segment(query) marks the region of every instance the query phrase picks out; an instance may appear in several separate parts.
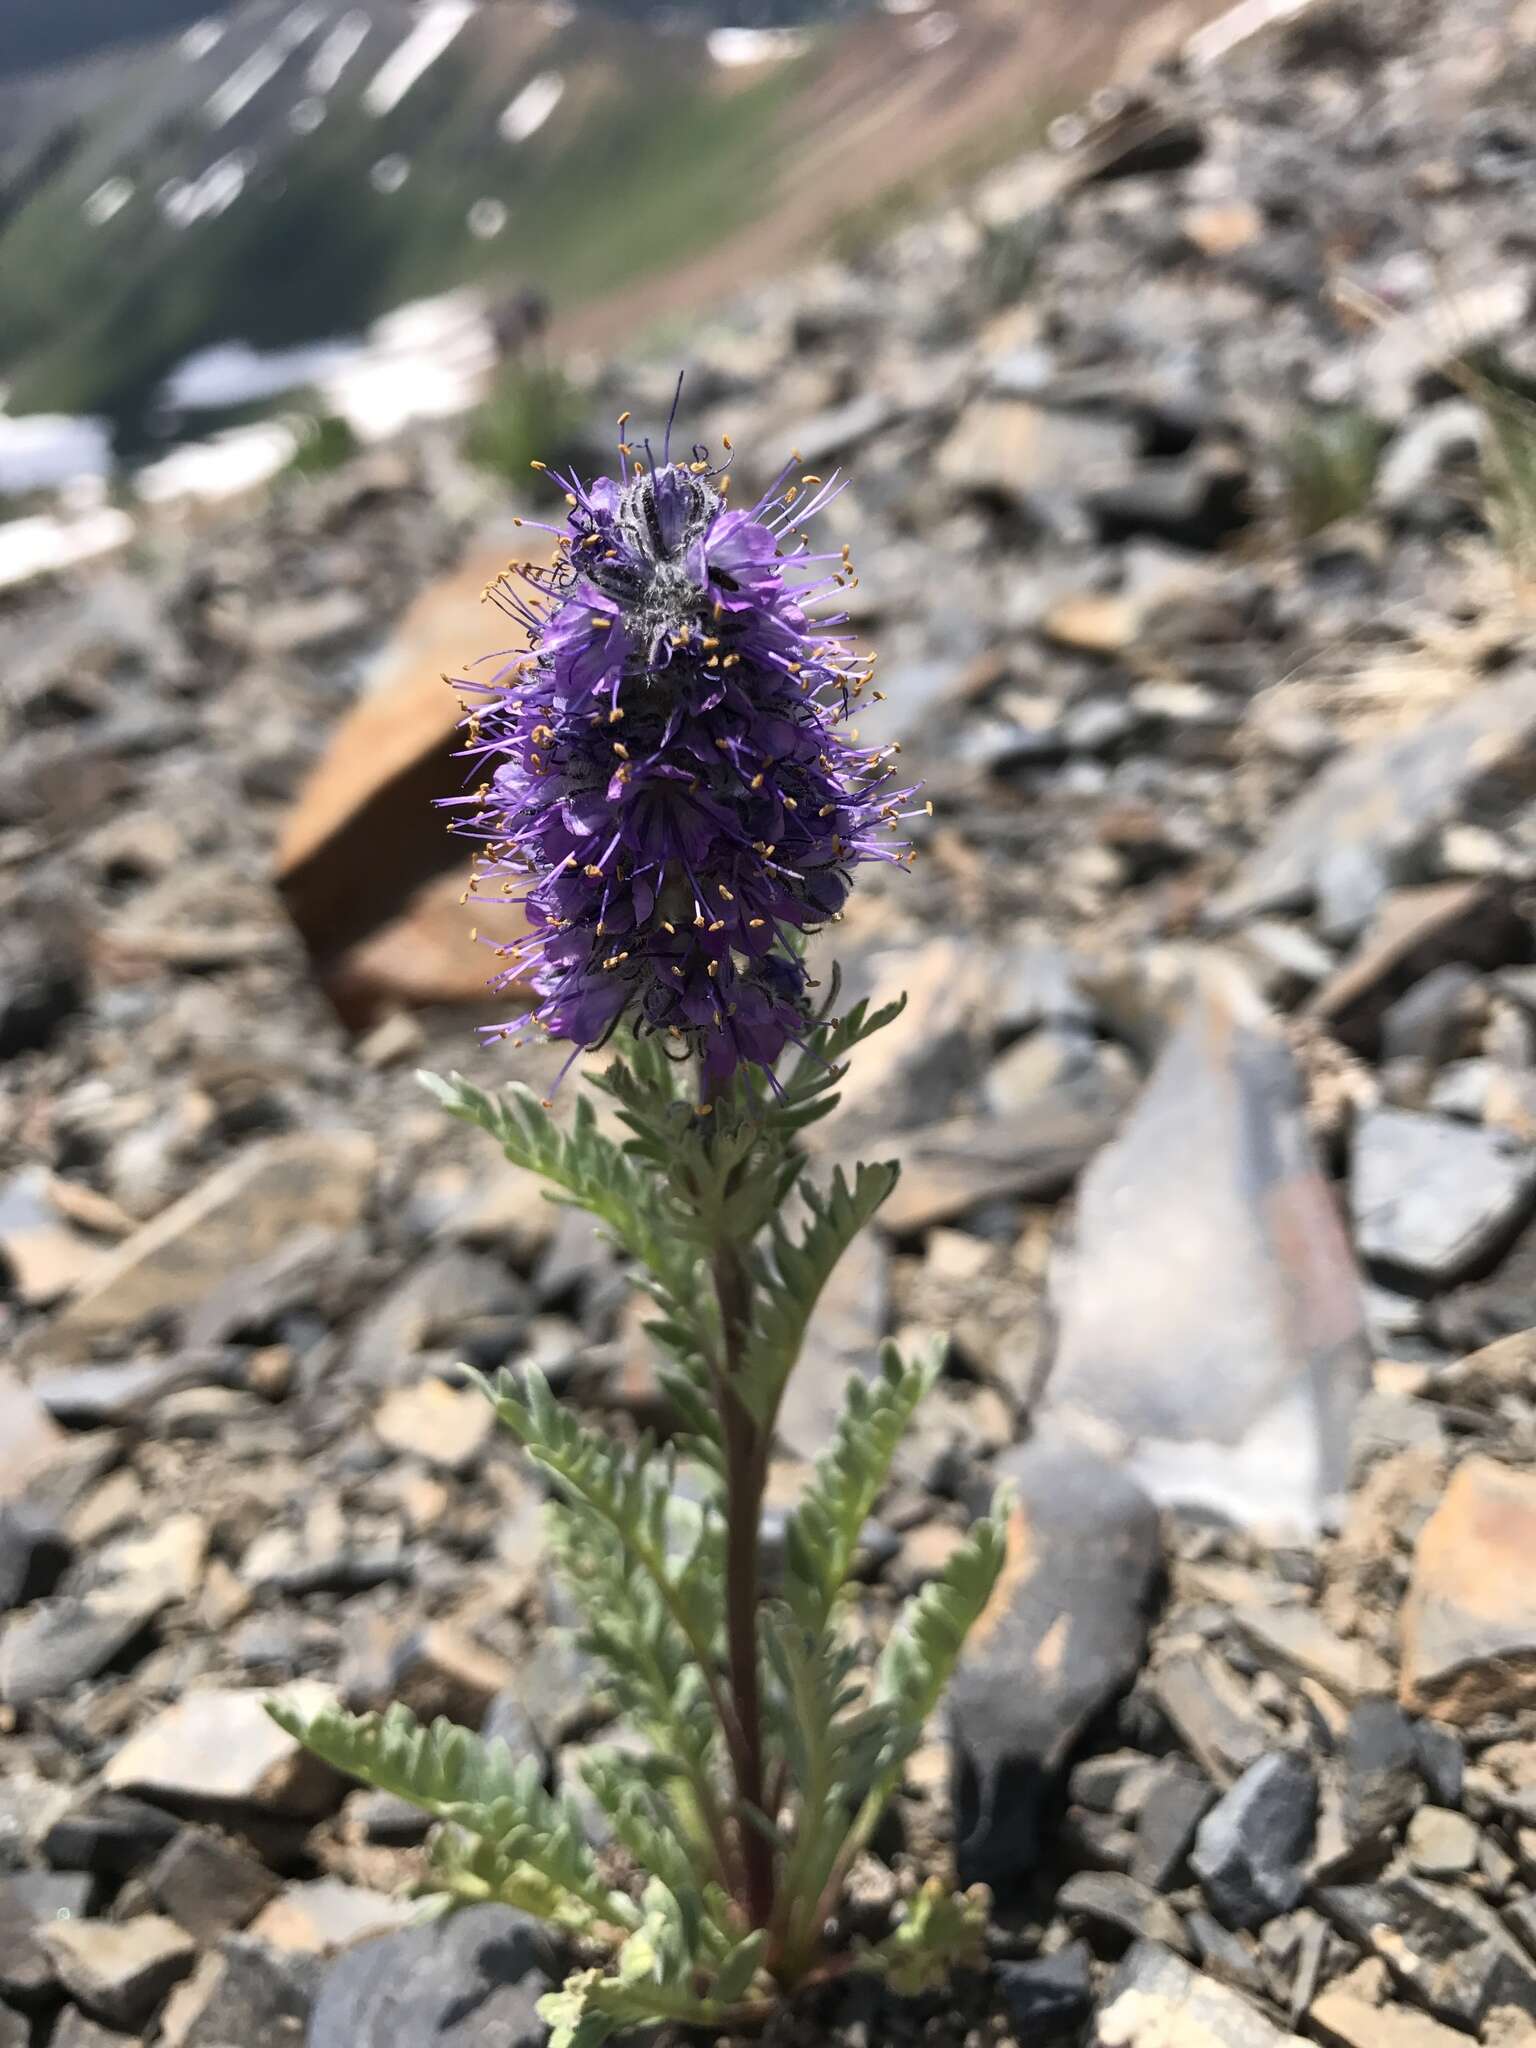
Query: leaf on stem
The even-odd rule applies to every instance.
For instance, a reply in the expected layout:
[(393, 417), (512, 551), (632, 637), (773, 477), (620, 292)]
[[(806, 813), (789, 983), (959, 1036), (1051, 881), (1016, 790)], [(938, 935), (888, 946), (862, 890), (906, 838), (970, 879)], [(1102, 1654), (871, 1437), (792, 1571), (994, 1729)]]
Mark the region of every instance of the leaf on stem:
[(759, 1276), (751, 1326), (747, 1336), (738, 1391), (762, 1427), (772, 1425), (786, 1379), (797, 1360), (815, 1304), (839, 1259), (896, 1185), (900, 1167), (890, 1162), (857, 1165), (851, 1186), (840, 1167), (825, 1194), (807, 1187), (804, 1197), (810, 1217), (797, 1238), (775, 1219)]
[(819, 1461), (786, 1525), (786, 1599), (797, 1618), (813, 1637), (821, 1634), (848, 1585), (861, 1534), (887, 1478), (893, 1456), (919, 1402), (932, 1387), (942, 1369), (943, 1347), (935, 1346), (925, 1357), (907, 1363), (892, 1343), (882, 1346), (879, 1376), (872, 1382), (851, 1376), (833, 1441)]

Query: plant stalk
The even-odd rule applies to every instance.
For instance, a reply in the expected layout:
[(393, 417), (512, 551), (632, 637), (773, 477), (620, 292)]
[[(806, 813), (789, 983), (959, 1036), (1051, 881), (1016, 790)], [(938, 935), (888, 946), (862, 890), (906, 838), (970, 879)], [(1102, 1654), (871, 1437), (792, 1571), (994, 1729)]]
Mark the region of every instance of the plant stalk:
[(716, 1249), (713, 1265), (725, 1342), (725, 1371), (720, 1391), (727, 1485), (727, 1558), (725, 1594), (728, 1668), (739, 1738), (734, 1754), (745, 1911), (752, 1928), (767, 1927), (775, 1909), (774, 1847), (749, 1815), (766, 1812), (763, 1738), (757, 1634), (760, 1575), (760, 1525), (769, 1441), (731, 1384), (739, 1365), (748, 1321), (750, 1285), (738, 1246), (722, 1242)]

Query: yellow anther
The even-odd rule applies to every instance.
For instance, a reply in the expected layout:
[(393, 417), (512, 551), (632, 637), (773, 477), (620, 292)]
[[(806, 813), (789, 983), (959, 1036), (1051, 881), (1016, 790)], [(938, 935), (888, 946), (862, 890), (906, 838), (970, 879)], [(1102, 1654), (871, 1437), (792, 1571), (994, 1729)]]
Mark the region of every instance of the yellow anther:
[(529, 463), (531, 469), (538, 472), (543, 472), (547, 470), (547, 464), (540, 460), (533, 460)]
[(620, 428), (624, 427), (632, 416), (631, 411), (627, 409), (619, 415), (616, 423)]

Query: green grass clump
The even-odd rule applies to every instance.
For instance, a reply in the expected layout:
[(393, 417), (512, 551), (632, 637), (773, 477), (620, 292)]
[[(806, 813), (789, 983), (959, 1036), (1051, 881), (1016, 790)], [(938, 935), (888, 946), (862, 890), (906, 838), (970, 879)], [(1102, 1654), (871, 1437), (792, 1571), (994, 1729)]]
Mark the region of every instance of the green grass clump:
[(1297, 538), (1306, 539), (1335, 522), (1361, 513), (1369, 504), (1388, 429), (1370, 414), (1355, 408), (1341, 408), (1309, 415), (1295, 423), (1280, 452), (1288, 520)]
[(556, 367), (511, 362), (503, 367), (490, 394), (468, 421), (464, 451), (476, 465), (518, 483), (526, 483), (531, 462), (538, 460), (562, 467), (581, 460), (589, 446), (586, 411), (578, 395)]
[(358, 451), (360, 444), (350, 424), (342, 417), (332, 414), (319, 414), (305, 420), (300, 426), (299, 444), (288, 466), (290, 473), (309, 477), (328, 475), (338, 469)]

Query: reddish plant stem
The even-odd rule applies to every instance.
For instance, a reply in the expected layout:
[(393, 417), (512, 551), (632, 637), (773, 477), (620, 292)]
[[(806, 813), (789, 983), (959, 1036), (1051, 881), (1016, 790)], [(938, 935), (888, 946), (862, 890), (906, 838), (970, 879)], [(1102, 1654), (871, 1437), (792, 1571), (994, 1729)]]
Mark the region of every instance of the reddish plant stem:
[(737, 1248), (724, 1244), (715, 1251), (714, 1274), (725, 1340), (726, 1366), (721, 1395), (727, 1490), (727, 1561), (725, 1589), (728, 1669), (739, 1737), (734, 1753), (743, 1885), (742, 1903), (751, 1927), (766, 1927), (774, 1914), (775, 1876), (773, 1846), (749, 1816), (749, 1811), (765, 1812), (765, 1780), (757, 1637), (760, 1524), (768, 1441), (732, 1385), (745, 1335), (748, 1312), (748, 1282)]

